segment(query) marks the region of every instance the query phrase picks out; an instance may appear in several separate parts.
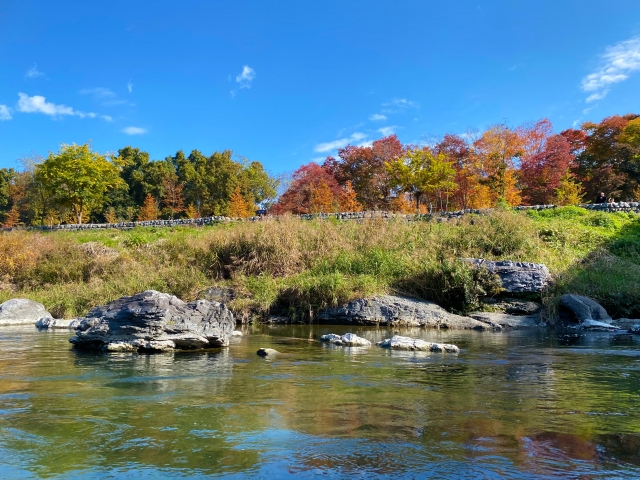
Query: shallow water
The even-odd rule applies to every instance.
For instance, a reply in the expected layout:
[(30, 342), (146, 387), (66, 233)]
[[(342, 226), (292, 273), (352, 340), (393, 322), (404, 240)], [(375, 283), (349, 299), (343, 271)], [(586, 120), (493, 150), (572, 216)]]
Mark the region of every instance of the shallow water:
[[(0, 328), (0, 478), (160, 478), (224, 476), (231, 477), (301, 477), (327, 474), (335, 477), (480, 478), (640, 478), (640, 337), (594, 333), (569, 335), (547, 330), (498, 333), (401, 330), (401, 334), (460, 345), (460, 355), (392, 352), (375, 347), (350, 349), (319, 344), (320, 334), (354, 332), (375, 342), (394, 333), (386, 329), (307, 326), (253, 327), (245, 337), (232, 339), (231, 347), (211, 352), (145, 355), (81, 353), (70, 349), (68, 331), (38, 332), (27, 327)], [(254, 353), (262, 346), (283, 352), (273, 358), (260, 358)]]

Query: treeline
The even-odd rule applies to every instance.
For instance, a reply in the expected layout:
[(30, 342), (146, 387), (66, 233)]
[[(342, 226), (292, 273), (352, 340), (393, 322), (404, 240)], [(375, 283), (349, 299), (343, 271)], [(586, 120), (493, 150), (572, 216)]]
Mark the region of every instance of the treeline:
[(640, 116), (635, 114), (609, 116), (599, 123), (585, 122), (580, 128), (554, 133), (551, 122), (547, 119), (513, 128), (503, 125), (496, 125), (481, 133), (449, 134), (424, 146), (402, 144), (394, 134), (376, 141), (370, 146), (348, 146), (338, 151), (338, 158), (328, 157), (322, 165), (310, 163), (299, 168), (293, 175), (290, 185), (272, 208), (273, 213), (311, 213), (336, 211), (387, 210), (410, 212), (443, 209), (487, 208), (500, 203), (515, 205), (594, 203), (602, 192), (606, 199), (631, 200), (640, 198)]
[(164, 218), (197, 217), (220, 215), (243, 217), (254, 215), (257, 208), (267, 205), (275, 199), (278, 181), (270, 176), (259, 161), (235, 160), (231, 151), (216, 152), (207, 157), (195, 149), (187, 156), (181, 151), (160, 161), (152, 161), (148, 153), (129, 146), (119, 150), (117, 155), (103, 155), (92, 150), (89, 144), (79, 145), (63, 145), (58, 152), (49, 154), (47, 158), (31, 161), (23, 171), (0, 169), (0, 220), (5, 228), (20, 225), (48, 225), (62, 223), (113, 222)]

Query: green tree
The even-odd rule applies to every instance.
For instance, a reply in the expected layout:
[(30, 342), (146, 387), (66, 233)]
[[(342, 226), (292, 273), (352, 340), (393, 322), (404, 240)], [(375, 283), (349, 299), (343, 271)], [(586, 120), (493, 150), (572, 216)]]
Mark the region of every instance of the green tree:
[(427, 149), (415, 149), (407, 151), (402, 157), (386, 163), (391, 185), (405, 192), (412, 194), (416, 202), (416, 207), (419, 211), (421, 199), (426, 195), (436, 195), (442, 205), (443, 194), (455, 188), (455, 170), (452, 164), (444, 154), (435, 154)]
[(50, 152), (46, 160), (35, 167), (35, 180), (40, 183), (56, 204), (70, 208), (78, 224), (83, 223), (83, 211), (101, 210), (107, 199), (107, 194), (109, 190), (126, 186), (119, 175), (120, 169), (118, 165), (97, 152), (93, 152), (88, 143), (83, 145), (62, 145), (60, 151), (56, 153)]

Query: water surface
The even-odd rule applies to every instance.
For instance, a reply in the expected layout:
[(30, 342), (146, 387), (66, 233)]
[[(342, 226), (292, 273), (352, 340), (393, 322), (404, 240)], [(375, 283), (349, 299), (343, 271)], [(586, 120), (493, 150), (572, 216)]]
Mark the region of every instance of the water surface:
[[(394, 333), (389, 329), (306, 326), (254, 326), (245, 337), (232, 339), (230, 348), (206, 352), (146, 355), (82, 353), (70, 349), (68, 331), (38, 332), (28, 327), (0, 328), (0, 478), (63, 478), (298, 477), (326, 474), (336, 477), (479, 478), (640, 478), (640, 337), (596, 333), (567, 334), (546, 330), (504, 332), (442, 332), (416, 329), (398, 331), (409, 336), (457, 344), (462, 350), (459, 355), (393, 352), (374, 347), (352, 349), (319, 344), (320, 334), (354, 332), (375, 342)], [(273, 347), (283, 353), (267, 360), (254, 354), (259, 347)]]

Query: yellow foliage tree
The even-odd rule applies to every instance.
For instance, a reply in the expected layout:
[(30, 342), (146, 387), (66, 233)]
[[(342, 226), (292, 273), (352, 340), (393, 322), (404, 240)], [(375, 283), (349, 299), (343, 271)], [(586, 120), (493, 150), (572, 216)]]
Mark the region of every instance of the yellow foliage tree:
[(504, 179), (504, 198), (510, 206), (516, 206), (521, 204), (522, 200), (520, 190), (517, 185), (517, 179), (515, 170), (509, 169), (505, 172)]
[(106, 222), (112, 224), (117, 222), (117, 218), (113, 207), (109, 207), (105, 213), (104, 215), (105, 217)]
[(191, 204), (189, 204), (185, 211), (185, 215), (189, 218), (192, 219), (201, 217), (198, 211), (192, 202)]
[(409, 199), (407, 194), (402, 193), (397, 196), (391, 200), (390, 207), (393, 212), (402, 213), (415, 213), (415, 207)]
[(558, 188), (555, 189), (555, 196), (554, 200), (556, 205), (563, 206), (580, 204), (584, 195), (582, 192), (582, 187), (580, 183), (574, 181), (571, 175), (567, 172), (563, 177)]
[(233, 218), (246, 218), (252, 216), (253, 213), (251, 204), (244, 198), (238, 185), (230, 197), (229, 216)]
[(153, 196), (149, 193), (146, 197), (143, 205), (140, 210), (137, 217), (138, 221), (143, 221), (156, 220), (158, 217), (158, 205), (156, 201)]
[(347, 181), (345, 186), (340, 194), (338, 201), (341, 211), (346, 212), (358, 212), (362, 211), (363, 207), (361, 203), (357, 201), (356, 197), (356, 193), (352, 185), (351, 181)]

